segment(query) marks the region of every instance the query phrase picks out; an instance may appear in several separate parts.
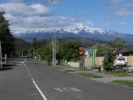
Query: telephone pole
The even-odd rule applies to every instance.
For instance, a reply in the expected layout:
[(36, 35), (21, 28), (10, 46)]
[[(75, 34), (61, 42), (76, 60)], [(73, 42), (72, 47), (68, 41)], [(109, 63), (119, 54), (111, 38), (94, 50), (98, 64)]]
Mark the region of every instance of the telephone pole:
[(57, 54), (56, 47), (56, 34), (54, 32), (52, 35), (52, 65), (56, 65), (56, 52)]

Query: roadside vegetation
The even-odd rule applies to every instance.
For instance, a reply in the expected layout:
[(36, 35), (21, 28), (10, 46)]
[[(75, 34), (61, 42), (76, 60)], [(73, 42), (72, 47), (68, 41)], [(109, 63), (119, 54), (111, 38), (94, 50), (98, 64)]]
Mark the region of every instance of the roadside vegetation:
[(2, 48), (2, 53), (4, 54), (2, 55), (7, 54), (7, 56), (12, 56), (14, 53), (14, 38), (10, 33), (9, 24), (7, 20), (6, 20), (4, 16), (5, 12), (0, 12), (0, 40)]
[(7, 57), (18, 57), (30, 54), (30, 56), (31, 54), (32, 56), (31, 51), (32, 53), (31, 44), (21, 39), (20, 39), (13, 37), (13, 35), (11, 33), (9, 26), (10, 25), (8, 21), (5, 17), (5, 15), (4, 17), (5, 13), (4, 11), (0, 11), (0, 41), (2, 49), (2, 55), (3, 57), (6, 53)]
[(120, 50), (126, 48), (128, 48), (128, 46), (126, 42), (122, 39), (121, 38), (117, 38), (110, 43), (111, 47), (107, 50), (106, 51), (104, 54), (104, 64), (103, 62), (104, 66), (103, 64), (105, 70), (108, 71), (112, 71), (113, 69), (114, 62), (115, 58), (119, 51)]
[[(121, 40), (123, 39), (118, 38), (109, 43), (108, 42), (98, 43), (91, 43), (85, 44), (81, 41), (77, 40), (61, 39), (57, 39), (56, 44), (56, 46), (57, 54), (56, 54), (58, 62), (60, 65), (63, 62), (75, 61), (79, 61), (79, 47), (85, 46), (87, 48), (95, 48), (99, 51), (97, 51), (97, 56), (105, 56), (104, 67), (105, 65), (105, 70), (110, 71), (112, 66), (113, 66), (114, 58), (114, 56), (117, 51), (118, 50), (122, 48), (126, 48), (127, 45), (126, 45), (125, 41)], [(52, 57), (52, 44), (51, 39), (43, 40), (41, 40), (33, 39), (32, 46), (31, 44), (32, 55), (40, 55), (42, 60), (44, 60), (48, 62), (49, 63), (51, 63)]]
[(96, 75), (89, 73), (84, 72), (80, 72), (79, 75), (80, 75), (87, 78), (91, 79), (96, 78), (104, 78), (102, 76)]
[[(61, 64), (63, 62), (74, 61), (78, 61), (79, 59), (79, 51), (80, 43), (78, 40), (77, 42), (75, 41), (59, 40), (58, 41), (57, 43), (56, 41), (56, 51), (57, 49), (56, 57), (57, 61), (58, 59), (58, 64)], [(33, 55), (40, 55), (42, 60), (44, 60), (49, 64), (51, 64), (52, 58), (52, 42), (48, 40), (38, 41), (37, 42), (35, 38), (32, 45)]]
[(133, 89), (133, 80), (116, 80), (111, 83), (118, 85), (125, 86), (126, 86)]
[(117, 77), (127, 77), (128, 76), (128, 72), (111, 72), (112, 76)]

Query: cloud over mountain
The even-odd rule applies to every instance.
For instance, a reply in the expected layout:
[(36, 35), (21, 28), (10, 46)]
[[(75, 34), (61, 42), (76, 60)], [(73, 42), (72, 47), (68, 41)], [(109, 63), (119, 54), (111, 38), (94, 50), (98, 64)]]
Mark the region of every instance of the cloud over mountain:
[[(106, 30), (110, 30), (117, 31), (123, 33), (131, 33), (132, 35), (132, 26), (133, 6), (133, 0), (96, 0), (98, 1), (92, 0), (0, 0), (0, 8), (1, 8), (6, 11), (6, 17), (10, 22), (10, 26), (13, 33), (18, 33), (22, 32), (23, 29), (25, 33), (27, 29), (28, 31), (33, 28), (33, 22), (35, 23), (34, 27), (34, 31), (43, 30), (54, 29), (53, 25), (50, 25), (49, 23), (54, 24), (57, 30), (57, 27), (61, 29), (64, 25), (70, 25), (69, 27), (72, 27), (70, 24), (74, 23), (73, 28), (74, 27), (78, 26), (77, 23), (83, 24), (85, 23), (92, 22), (91, 26), (101, 27)], [(26, 26), (28, 25), (32, 25), (27, 28), (21, 26)], [(26, 22), (24, 21), (28, 19), (29, 20), (30, 18), (30, 22)], [(76, 22), (71, 21), (72, 19), (76, 20)], [(36, 26), (40, 26), (41, 24), (41, 29)], [(49, 19), (49, 21), (43, 21), (47, 19)], [(42, 23), (44, 28), (45, 29), (42, 29)], [(63, 20), (64, 17), (67, 20)], [(86, 23), (86, 27), (89, 27)], [(31, 24), (28, 23), (32, 22), (31, 23)], [(46, 22), (48, 22), (47, 23), (43, 23)], [(22, 23), (23, 25), (20, 24)], [(48, 27), (50, 28), (45, 28)], [(67, 29), (69, 28), (64, 28)]]
[(31, 16), (33, 17), (29, 16), (25, 17), (21, 16), (14, 16), (8, 15), (6, 16), (10, 21), (11, 26), (10, 26), (12, 33), (16, 35), (16, 34), (23, 33), (30, 33), (34, 32), (32, 33), (43, 32), (50, 32), (59, 31), (63, 30), (68, 32), (72, 32), (76, 33), (83, 30), (87, 31), (90, 30), (88, 31), (93, 31), (97, 30), (102, 31), (102, 29), (98, 28), (90, 27), (93, 25), (85, 23), (84, 23), (81, 21), (77, 19), (73, 18), (64, 17), (60, 16)]
[(133, 16), (133, 1), (132, 0), (128, 0), (128, 3), (127, 1), (126, 3), (127, 0), (111, 0), (111, 5), (115, 15), (120, 16), (124, 16), (122, 17), (126, 16), (124, 17), (129, 16)]
[[(89, 27), (88, 24), (85, 23), (78, 19), (70, 17), (56, 16), (49, 15), (49, 6), (56, 4), (62, 1), (63, 0), (46, 0), (48, 1), (43, 4), (44, 3), (37, 3), (27, 4), (21, 1), (24, 1), (22, 0), (10, 0), (14, 2), (9, 2), (1, 4), (0, 3), (0, 8), (5, 9), (3, 10), (7, 13), (5, 14), (6, 18), (10, 21), (10, 28), (12, 33), (15, 34), (25, 33), (34, 32), (52, 32), (56, 30), (62, 30), (62, 29), (69, 32), (73, 31), (75, 33), (80, 30), (85, 29), (87, 29)], [(92, 31), (96, 29), (92, 28), (91, 28)]]
[(56, 28), (63, 27), (70, 22), (73, 22), (72, 19), (69, 19), (70, 21), (66, 18), (58, 16), (49, 16), (49, 7), (58, 3), (63, 0), (42, 0), (46, 2), (44, 3), (36, 3), (28, 4), (23, 1), (25, 0), (9, 0), (9, 2), (4, 3), (0, 4), (0, 8), (6, 12), (5, 17), (9, 20), (10, 24), (10, 26), (12, 33), (18, 33), (31, 32), (35, 32), (49, 30)]
[(48, 7), (44, 5), (40, 4), (37, 4), (27, 5), (24, 3), (6, 3), (4, 4), (0, 4), (0, 7), (5, 10), (6, 14), (10, 14), (14, 16), (30, 16), (43, 15), (47, 15), (48, 13)]

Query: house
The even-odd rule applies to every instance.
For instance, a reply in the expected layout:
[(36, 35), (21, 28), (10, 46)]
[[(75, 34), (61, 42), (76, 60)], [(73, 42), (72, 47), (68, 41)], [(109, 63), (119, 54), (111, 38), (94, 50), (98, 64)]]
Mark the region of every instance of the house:
[(129, 72), (132, 72), (133, 70), (133, 49), (123, 49), (119, 51), (121, 52), (119, 53), (123, 54), (123, 55), (128, 57), (128, 64), (129, 68), (128, 66)]
[[(127, 65), (128, 63), (128, 68), (129, 72), (133, 72), (133, 49), (123, 49), (119, 50), (119, 53), (127, 57), (127, 63), (128, 61)], [(101, 67), (103, 70), (103, 64), (104, 58), (102, 55), (101, 57), (97, 57), (95, 58), (96, 64), (97, 67)], [(92, 68), (92, 62), (91, 64), (92, 60), (91, 62), (92, 59), (88, 57), (86, 59), (86, 66), (89, 66), (87, 67)]]

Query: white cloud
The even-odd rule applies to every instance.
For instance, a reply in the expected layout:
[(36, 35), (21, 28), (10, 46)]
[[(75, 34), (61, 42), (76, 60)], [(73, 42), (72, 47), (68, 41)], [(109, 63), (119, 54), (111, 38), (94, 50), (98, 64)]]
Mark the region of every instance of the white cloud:
[(24, 3), (3, 3), (5, 4), (0, 4), (0, 7), (4, 9), (5, 10), (7, 14), (17, 15), (26, 16), (33, 15), (31, 16), (36, 15), (47, 15), (48, 13), (48, 7), (44, 5), (40, 4), (37, 4), (27, 5)]
[(111, 8), (113, 9), (113, 13), (118, 16), (133, 16), (133, 1), (127, 0), (111, 0)]
[[(41, 32), (52, 32), (56, 30), (59, 30), (64, 29), (68, 31), (69, 32), (74, 31), (76, 27), (77, 28), (81, 29), (85, 27), (87, 30), (88, 26), (86, 26), (90, 23), (85, 24), (80, 20), (74, 18), (70, 18), (61, 16), (48, 16), (49, 14), (49, 5), (57, 3), (63, 0), (47, 0), (49, 3), (50, 4), (46, 6), (46, 4), (42, 4), (38, 3), (30, 4), (31, 5), (26, 4), (20, 0), (11, 0), (15, 2), (13, 2), (1, 4), (0, 3), (0, 7), (4, 9), (6, 12), (5, 17), (9, 20), (10, 24), (10, 29), (13, 34), (15, 34), (19, 35), (21, 33)], [(91, 30), (93, 31), (96, 30), (100, 30), (96, 28), (97, 29), (92, 28)], [(92, 26), (91, 24), (90, 26)]]
[(24, 33), (39, 32), (51, 32), (57, 30), (65, 29), (69, 29), (70, 27), (74, 27), (76, 25), (83, 23), (82, 21), (72, 18), (70, 18), (59, 16), (25, 16), (27, 17), (23, 16), (13, 16), (9, 14), (5, 16), (10, 20), (10, 24), (11, 32), (14, 34)]
[(47, 14), (48, 14), (48, 7), (41, 4), (34, 4), (30, 6), (32, 9), (32, 11), (33, 9), (36, 14), (42, 14), (40, 15)]
[[(5, 17), (9, 20), (10, 24), (10, 29), (13, 34), (27, 33), (34, 32), (49, 32), (57, 30), (66, 29), (67, 31), (71, 31), (74, 30), (75, 28), (75, 26), (79, 27), (83, 25), (84, 26), (83, 24), (84, 23), (79, 20), (74, 18), (70, 18), (61, 16), (48, 16), (49, 12), (49, 5), (55, 4), (63, 0), (48, 0), (49, 3), (50, 4), (46, 6), (45, 4), (36, 4), (36, 3), (28, 5), (23, 2), (20, 2), (23, 0), (13, 0), (14, 2), (7, 3), (1, 4), (0, 3), (0, 7), (4, 9), (6, 12)], [(68, 29), (72, 29), (73, 30), (70, 30)], [(73, 27), (74, 27), (73, 29), (72, 28)]]
[(49, 14), (49, 6), (55, 4), (56, 4), (63, 0), (43, 0), (46, 1), (43, 5), (43, 3), (39, 3), (27, 4), (23, 2), (25, 0), (9, 0), (9, 2), (0, 4), (0, 8), (6, 12), (5, 16), (9, 21), (10, 25), (10, 29), (12, 33), (16, 34), (17, 33), (34, 32), (44, 31), (48, 31), (56, 29), (58, 29), (67, 25), (69, 25), (69, 22), (74, 22), (74, 19), (70, 18), (70, 19), (64, 17), (54, 16), (48, 16)]
[(48, 0), (48, 3), (51, 4), (56, 4), (64, 0)]
[(115, 12), (117, 14), (115, 15), (122, 16), (132, 16), (133, 15), (133, 11), (131, 10), (126, 9), (122, 9), (120, 10), (119, 10)]

